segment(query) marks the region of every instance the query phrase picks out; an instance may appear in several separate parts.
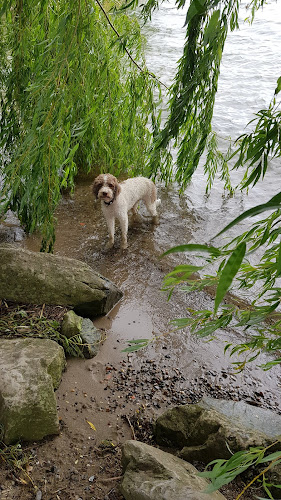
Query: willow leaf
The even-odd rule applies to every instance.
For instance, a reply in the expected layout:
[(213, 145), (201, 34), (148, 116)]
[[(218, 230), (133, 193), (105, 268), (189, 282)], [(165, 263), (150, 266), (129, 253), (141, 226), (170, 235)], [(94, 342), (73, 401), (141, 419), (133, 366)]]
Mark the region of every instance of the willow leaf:
[(219, 9), (215, 11), (214, 11), (209, 22), (209, 24), (206, 29), (204, 35), (204, 43), (205, 45), (209, 43), (214, 39), (217, 34), (219, 27), (220, 10)]
[(232, 227), (248, 217), (253, 217), (265, 211), (272, 210), (276, 210), (281, 208), (281, 192), (279, 192), (279, 193), (269, 200), (267, 203), (258, 205), (246, 211), (241, 214), (216, 235), (215, 237), (219, 236), (228, 230)]
[[(275, 452), (270, 454), (271, 455), (266, 456), (259, 461), (259, 463), (264, 463), (269, 462), (275, 460), (273, 461), (280, 460), (281, 458), (281, 452), (280, 450)], [(276, 462), (274, 464), (275, 466)]]
[(222, 301), (226, 293), (230, 287), (233, 280), (239, 269), (244, 257), (246, 250), (246, 245), (243, 241), (241, 244), (237, 246), (226, 263), (222, 271), (219, 281), (216, 293), (214, 313), (216, 313), (220, 304)]
[(275, 95), (276, 95), (280, 92), (281, 88), (281, 77), (279, 77), (277, 81), (277, 86), (275, 90)]
[(193, 0), (190, 5), (186, 16), (186, 20), (185, 24), (187, 25), (195, 16), (199, 15), (203, 15), (206, 11), (206, 4), (205, 0)]
[(173, 247), (167, 251), (163, 253), (161, 257), (162, 257), (171, 253), (188, 252), (199, 252), (208, 253), (213, 256), (216, 257), (220, 255), (220, 250), (214, 247), (201, 244), (184, 244), (186, 245), (181, 245)]
[(279, 277), (281, 273), (281, 242), (279, 245), (278, 255), (277, 253), (276, 262), (276, 269), (277, 267), (276, 273), (276, 277)]
[(127, 340), (128, 344), (132, 344), (134, 345), (129, 346), (121, 351), (122, 352), (128, 352), (128, 353), (137, 351), (147, 346), (150, 341), (150, 339), (137, 339), (135, 340), (128, 341)]
[(184, 273), (185, 278), (186, 277), (191, 274), (203, 269), (203, 267), (201, 266), (190, 265), (186, 264), (188, 265), (179, 265), (174, 268), (173, 271), (172, 271), (165, 276), (168, 277)]

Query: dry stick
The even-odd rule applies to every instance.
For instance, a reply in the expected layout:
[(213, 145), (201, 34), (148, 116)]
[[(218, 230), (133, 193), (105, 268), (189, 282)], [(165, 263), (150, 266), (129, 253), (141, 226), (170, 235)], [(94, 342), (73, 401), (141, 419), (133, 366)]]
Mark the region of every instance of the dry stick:
[(64, 486), (58, 489), (53, 492), (51, 492), (52, 496), (54, 494), (60, 493), (59, 492), (68, 488), (68, 486)]
[(235, 500), (237, 500), (241, 498), (242, 496), (251, 485), (260, 477), (272, 467), (272, 464), (278, 460), (280, 460), (280, 457), (275, 458), (277, 459), (272, 460), (272, 462), (256, 476), (244, 487), (243, 491), (240, 492), (238, 496), (237, 496)]
[(39, 319), (41, 319), (42, 318), (45, 307), (45, 304), (43, 304), (40, 314)]
[[(121, 40), (121, 36), (112, 23), (109, 17), (99, 0), (96, 0), (97, 3), (99, 7), (102, 11), (106, 18), (108, 23), (115, 33), (120, 40)], [(133, 63), (142, 73), (146, 72), (133, 58), (130, 53), (127, 49), (125, 45), (122, 44), (123, 47), (128, 56)], [(167, 89), (169, 88), (154, 75), (151, 72), (147, 71), (148, 75), (155, 79), (162, 85)]]
[(97, 479), (97, 482), (109, 482), (115, 480), (119, 480), (123, 478), (123, 475), (121, 475), (119, 476), (107, 478), (101, 478)]
[(127, 421), (130, 427), (132, 434), (134, 440), (136, 440), (136, 438), (133, 426), (132, 425), (128, 416), (126, 414), (125, 416)]
[[(277, 461), (280, 460), (281, 454), (280, 455), (280, 456), (271, 461), (269, 465), (264, 469), (247, 484), (244, 488), (238, 495), (235, 500), (239, 500), (249, 487), (261, 476), (271, 468), (272, 464)], [(267, 450), (280, 442), (280, 441), (278, 438), (277, 440), (265, 448), (265, 450)]]

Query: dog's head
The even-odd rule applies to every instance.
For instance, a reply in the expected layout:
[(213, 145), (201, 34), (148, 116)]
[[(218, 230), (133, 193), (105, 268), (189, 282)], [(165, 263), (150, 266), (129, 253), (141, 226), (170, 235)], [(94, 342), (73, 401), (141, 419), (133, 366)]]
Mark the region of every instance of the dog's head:
[(92, 188), (93, 193), (96, 198), (104, 201), (107, 203), (113, 202), (120, 192), (121, 189), (117, 179), (113, 175), (109, 174), (99, 174), (94, 181)]

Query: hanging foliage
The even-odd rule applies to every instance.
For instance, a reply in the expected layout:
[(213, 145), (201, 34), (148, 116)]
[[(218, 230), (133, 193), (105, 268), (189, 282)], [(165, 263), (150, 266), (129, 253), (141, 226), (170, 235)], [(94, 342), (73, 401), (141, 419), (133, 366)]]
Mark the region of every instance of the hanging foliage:
[(122, 13), (111, 15), (99, 4), (94, 1), (44, 0), (40, 2), (33, 0), (5, 0), (0, 12), (0, 54), (1, 74), (0, 87), (1, 105), (0, 146), (2, 153), (2, 181), (0, 213), (4, 213), (10, 208), (16, 212), (28, 233), (39, 227), (43, 237), (43, 249), (51, 250), (54, 242), (55, 232), (54, 211), (60, 198), (62, 188), (72, 187), (77, 170), (84, 169), (88, 171), (97, 164), (99, 169), (118, 174), (122, 171), (139, 173), (144, 171), (146, 153), (151, 141), (151, 131), (156, 133), (159, 121), (153, 96), (160, 96), (160, 89), (156, 79), (150, 76), (143, 61), (143, 45), (138, 22), (135, 17)]

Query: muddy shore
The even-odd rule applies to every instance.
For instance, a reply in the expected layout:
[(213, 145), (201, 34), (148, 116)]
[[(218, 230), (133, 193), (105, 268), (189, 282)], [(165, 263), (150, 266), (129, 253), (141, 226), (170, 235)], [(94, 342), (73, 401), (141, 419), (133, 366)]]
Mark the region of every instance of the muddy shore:
[[(17, 477), (2, 462), (0, 484), (0, 499), (13, 499), (83, 499), (110, 500), (122, 498), (118, 492), (121, 472), (120, 461), (120, 446), (125, 439), (137, 438), (153, 444), (152, 423), (156, 416), (173, 405), (196, 402), (205, 394), (218, 398), (239, 399), (280, 412), (280, 375), (277, 367), (265, 373), (255, 364), (248, 365), (242, 374), (236, 374), (230, 358), (224, 354), (224, 342), (235, 342), (240, 334), (230, 329), (219, 331), (215, 340), (208, 342), (193, 336), (187, 331), (173, 331), (169, 320), (185, 315), (185, 307), (212, 308), (212, 298), (206, 293), (184, 294), (176, 291), (170, 301), (161, 290), (164, 275), (177, 264), (187, 260), (187, 256), (175, 255), (159, 259), (162, 252), (175, 245), (196, 240), (196, 229), (200, 220), (199, 214), (189, 209), (188, 197), (179, 198), (174, 189), (161, 188), (160, 224), (154, 227), (142, 211), (140, 220), (129, 229), (129, 248), (125, 253), (119, 249), (120, 235), (117, 231), (116, 247), (110, 251), (105, 250), (107, 231), (98, 205), (94, 204), (90, 194), (89, 180), (78, 183), (74, 196), (65, 196), (57, 212), (58, 224), (55, 253), (84, 260), (99, 272), (113, 281), (123, 290), (124, 298), (106, 317), (95, 319), (94, 324), (104, 330), (106, 338), (97, 357), (91, 360), (69, 359), (61, 384), (56, 393), (61, 426), (60, 435), (40, 443), (33, 443), (23, 447), (32, 455), (28, 472), (38, 492)], [(38, 252), (41, 240), (36, 235), (22, 238), (18, 224), (11, 218), (2, 225), (0, 232), (1, 238)], [(130, 354), (122, 352), (132, 338), (155, 338), (146, 349)], [(234, 487), (227, 487), (223, 493), (228, 500), (235, 499), (235, 488), (241, 488), (241, 483)], [(204, 233), (202, 224), (198, 233)]]

